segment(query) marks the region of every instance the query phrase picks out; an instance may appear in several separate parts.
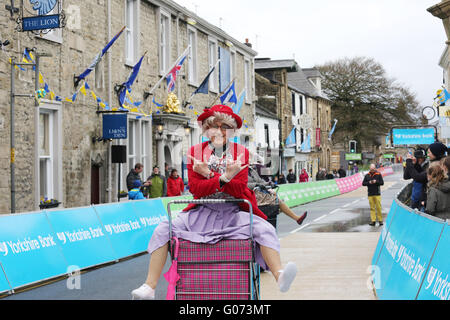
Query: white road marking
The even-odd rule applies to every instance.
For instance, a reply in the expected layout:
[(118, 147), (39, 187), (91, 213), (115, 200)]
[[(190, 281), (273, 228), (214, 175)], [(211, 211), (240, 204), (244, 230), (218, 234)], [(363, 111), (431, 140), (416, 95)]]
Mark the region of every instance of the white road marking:
[(309, 223), (306, 224), (298, 228), (291, 231), (290, 233), (292, 234), (297, 232), (305, 228), (311, 224)]

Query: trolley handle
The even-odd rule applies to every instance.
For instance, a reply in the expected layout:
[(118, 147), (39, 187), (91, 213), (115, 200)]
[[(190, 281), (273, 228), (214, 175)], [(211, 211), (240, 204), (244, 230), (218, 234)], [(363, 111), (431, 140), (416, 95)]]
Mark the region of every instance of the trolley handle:
[(172, 200), (168, 202), (167, 207), (168, 214), (169, 218), (169, 239), (172, 239), (172, 216), (170, 208), (170, 204), (184, 204), (182, 203), (189, 204), (201, 204), (232, 203), (246, 203), (249, 205), (250, 213), (250, 237), (253, 241), (253, 210), (252, 205), (250, 201), (246, 199), (190, 199), (192, 200), (185, 199), (185, 200), (182, 199), (178, 200)]

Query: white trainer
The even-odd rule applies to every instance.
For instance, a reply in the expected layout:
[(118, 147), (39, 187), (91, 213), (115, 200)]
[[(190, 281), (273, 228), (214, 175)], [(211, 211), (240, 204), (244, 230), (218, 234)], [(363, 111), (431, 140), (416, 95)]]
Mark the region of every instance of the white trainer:
[(155, 299), (155, 290), (145, 283), (139, 287), (131, 292), (133, 301), (134, 300), (151, 300)]
[(284, 269), (280, 271), (280, 275), (277, 282), (278, 282), (279, 288), (281, 292), (287, 292), (296, 276), (297, 272), (297, 267), (295, 263), (293, 262), (288, 262)]

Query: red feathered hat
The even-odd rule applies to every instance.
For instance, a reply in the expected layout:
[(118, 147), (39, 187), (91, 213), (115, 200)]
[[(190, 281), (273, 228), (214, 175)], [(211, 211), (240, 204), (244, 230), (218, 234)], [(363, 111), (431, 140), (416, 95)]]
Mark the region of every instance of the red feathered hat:
[(203, 112), (197, 119), (199, 121), (203, 123), (203, 121), (211, 116), (214, 116), (214, 112), (218, 112), (226, 114), (232, 116), (235, 120), (237, 125), (237, 129), (241, 128), (242, 124), (242, 119), (236, 114), (235, 114), (231, 108), (225, 105), (214, 105), (213, 107), (209, 108), (205, 108)]

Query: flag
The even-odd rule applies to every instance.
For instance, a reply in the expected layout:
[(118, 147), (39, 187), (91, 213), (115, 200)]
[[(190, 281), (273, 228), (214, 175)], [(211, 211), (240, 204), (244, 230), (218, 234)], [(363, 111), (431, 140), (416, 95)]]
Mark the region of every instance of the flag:
[(188, 51), (185, 51), (184, 55), (179, 60), (179, 62), (175, 64), (175, 65), (171, 70), (166, 77), (167, 84), (168, 88), (168, 92), (172, 92), (173, 91), (175, 87), (176, 79), (178, 72), (181, 68), (182, 65), (187, 57)]
[[(26, 63), (34, 63), (34, 57), (30, 51), (29, 52), (27, 48), (25, 48), (23, 53), (23, 57), (22, 61)], [(35, 70), (35, 66), (33, 66), (32, 69)]]
[(192, 96), (198, 93), (207, 94), (208, 94), (209, 90), (209, 78), (212, 73), (215, 69), (215, 67), (213, 67), (209, 72), (198, 88), (195, 91), (192, 95)]
[(119, 102), (120, 106), (122, 106), (126, 97), (129, 93), (131, 91), (131, 87), (136, 79), (138, 74), (144, 57), (146, 53), (144, 53), (144, 54), (140, 59), (134, 66), (126, 82), (123, 83), (121, 91), (119, 91)]
[(304, 152), (310, 152), (311, 150), (311, 144), (310, 142), (311, 136), (312, 135), (308, 134), (306, 139), (305, 140), (301, 145), (301, 151)]
[(108, 43), (102, 50), (102, 51), (98, 53), (89, 66), (85, 71), (78, 76), (76, 76), (76, 80), (75, 85), (76, 87), (80, 81), (86, 78), (94, 69), (104, 55), (112, 45), (119, 37), (122, 33), (125, 28), (125, 25)]
[(163, 105), (156, 102), (154, 96), (152, 101), (154, 105), (155, 104), (158, 108), (163, 107)]
[(232, 109), (235, 114), (239, 114), (241, 108), (244, 102), (244, 101), (246, 94), (245, 89), (241, 94), (238, 101), (237, 102), (233, 107)]
[(338, 121), (337, 119), (334, 119), (334, 124), (329, 134), (328, 140), (332, 141), (331, 140), (331, 137), (335, 130), (336, 126), (336, 125)]
[(84, 83), (80, 89), (80, 91), (85, 97), (86, 95), (86, 90), (85, 85)]
[(226, 92), (220, 97), (221, 103), (224, 104), (228, 102), (232, 102), (237, 103), (237, 98), (236, 96), (234, 84), (235, 84), (233, 80), (233, 82), (232, 85), (228, 88)]
[(296, 145), (296, 137), (295, 135), (296, 129), (294, 126), (287, 138), (285, 142), (285, 146), (288, 147), (292, 147)]

